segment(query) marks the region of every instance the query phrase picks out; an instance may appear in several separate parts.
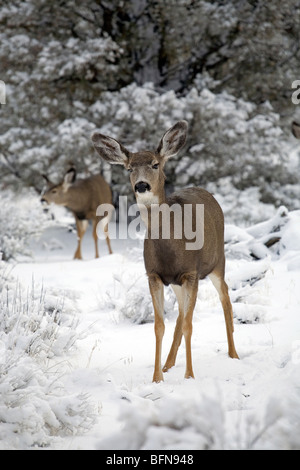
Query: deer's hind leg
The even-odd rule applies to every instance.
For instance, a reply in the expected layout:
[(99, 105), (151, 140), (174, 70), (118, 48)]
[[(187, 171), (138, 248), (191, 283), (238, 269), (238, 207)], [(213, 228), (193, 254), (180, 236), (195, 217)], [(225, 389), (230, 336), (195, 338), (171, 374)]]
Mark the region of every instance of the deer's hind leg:
[(93, 222), (93, 233), (92, 233), (94, 241), (95, 247), (95, 258), (99, 258), (98, 243), (97, 226), (97, 219), (93, 219), (92, 224)]
[(108, 228), (108, 224), (111, 216), (111, 214), (109, 214), (104, 217), (97, 217), (93, 222), (93, 235), (95, 243), (95, 247), (96, 257), (97, 259), (99, 257), (98, 248), (98, 223), (101, 228), (104, 234), (109, 254), (110, 254), (114, 253), (112, 251), (109, 234)]
[(228, 291), (228, 287), (224, 279), (224, 275), (222, 271), (220, 272), (216, 269), (210, 273), (209, 276), (219, 295), (220, 300), (222, 304), (225, 319), (227, 336), (228, 344), (228, 353), (231, 358), (235, 358), (240, 359), (236, 351), (233, 336), (234, 329), (233, 316), (232, 305), (229, 296)]
[(178, 349), (181, 343), (183, 333), (182, 329), (183, 325), (184, 311), (183, 298), (181, 288), (181, 286), (176, 285), (172, 285), (173, 290), (175, 293), (178, 303), (179, 310), (179, 314), (176, 323), (173, 340), (171, 348), (165, 364), (163, 368), (163, 372), (166, 372), (175, 365)]
[(196, 273), (186, 273), (183, 278), (182, 286), (171, 285), (177, 297), (179, 309), (179, 315), (176, 323), (172, 345), (166, 362), (163, 371), (165, 372), (175, 365), (176, 358), (179, 346), (180, 346), (183, 335), (185, 339), (186, 351), (186, 365), (185, 378), (194, 378), (192, 363), (191, 344), (193, 313), (197, 297), (198, 287), (198, 279)]
[(184, 315), (182, 329), (183, 335), (185, 339), (186, 353), (186, 365), (185, 378), (194, 378), (192, 363), (191, 342), (192, 332), (193, 328), (192, 324), (194, 308), (196, 303), (197, 298), (198, 286), (198, 277), (196, 273), (192, 272), (184, 275), (182, 286), (183, 307), (184, 311)]
[(110, 254), (114, 253), (112, 251), (112, 250), (110, 242), (109, 234), (108, 229), (108, 224), (107, 222), (103, 229), (107, 245), (109, 253)]
[(78, 243), (77, 248), (74, 255), (74, 259), (82, 259), (81, 249), (81, 245), (82, 239), (87, 229), (88, 225), (88, 221), (86, 220), (81, 220), (76, 217), (75, 218), (76, 222), (77, 234), (77, 239)]

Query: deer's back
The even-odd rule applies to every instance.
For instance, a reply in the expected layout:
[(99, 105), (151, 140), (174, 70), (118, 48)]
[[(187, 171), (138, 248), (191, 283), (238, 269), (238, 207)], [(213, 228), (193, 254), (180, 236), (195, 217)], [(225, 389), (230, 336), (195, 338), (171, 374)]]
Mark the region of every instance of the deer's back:
[(193, 223), (193, 231), (195, 231), (196, 224), (195, 217), (197, 213), (196, 208), (196, 204), (203, 204), (204, 208), (204, 223), (203, 244), (202, 248), (195, 250), (187, 249), (187, 243), (192, 242), (184, 237), (184, 229), (182, 239), (175, 239), (171, 236), (170, 240), (161, 238), (157, 239), (146, 238), (144, 246), (144, 254), (146, 270), (148, 275), (154, 273), (158, 275), (166, 285), (171, 284), (181, 284), (181, 279), (184, 274), (194, 272), (199, 279), (205, 278), (218, 264), (222, 264), (224, 257), (224, 219), (222, 210), (213, 196), (205, 190), (200, 188), (187, 188), (172, 194), (167, 200), (168, 205), (179, 204), (182, 208), (182, 214), (184, 214), (184, 205), (188, 204), (192, 205), (194, 218)]
[(69, 201), (67, 207), (75, 213), (79, 219), (90, 219), (95, 218), (97, 207), (101, 204), (112, 204), (112, 193), (110, 187), (101, 175), (94, 175), (88, 178), (76, 180), (69, 190)]

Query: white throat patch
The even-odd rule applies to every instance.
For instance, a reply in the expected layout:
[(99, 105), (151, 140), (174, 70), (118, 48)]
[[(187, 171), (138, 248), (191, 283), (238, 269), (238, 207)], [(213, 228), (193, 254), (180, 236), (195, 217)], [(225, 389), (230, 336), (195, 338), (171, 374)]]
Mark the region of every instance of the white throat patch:
[(153, 204), (158, 204), (159, 202), (158, 196), (153, 194), (153, 192), (151, 191), (146, 191), (143, 193), (136, 192), (136, 199), (138, 204), (142, 204), (146, 206)]

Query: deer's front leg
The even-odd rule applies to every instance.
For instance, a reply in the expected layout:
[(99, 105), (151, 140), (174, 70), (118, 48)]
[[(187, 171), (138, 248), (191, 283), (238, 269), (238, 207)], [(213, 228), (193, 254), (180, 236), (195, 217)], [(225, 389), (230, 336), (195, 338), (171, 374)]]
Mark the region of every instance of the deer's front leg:
[(162, 341), (165, 329), (164, 321), (163, 317), (164, 309), (164, 286), (159, 276), (154, 274), (149, 276), (149, 286), (153, 304), (155, 316), (155, 323), (154, 327), (156, 340), (155, 363), (153, 379), (153, 382), (159, 382), (164, 380), (163, 377), (161, 363), (161, 357)]

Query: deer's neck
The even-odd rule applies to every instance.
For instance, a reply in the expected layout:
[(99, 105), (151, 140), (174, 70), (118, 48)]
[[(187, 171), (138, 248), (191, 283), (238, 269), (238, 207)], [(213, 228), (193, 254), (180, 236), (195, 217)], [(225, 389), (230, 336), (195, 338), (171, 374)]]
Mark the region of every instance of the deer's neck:
[(163, 187), (160, 192), (156, 194), (150, 191), (144, 193), (138, 194), (136, 198), (140, 211), (141, 218), (148, 229), (148, 231), (151, 227), (152, 220), (151, 215), (153, 215), (153, 209), (158, 207), (162, 204), (166, 203), (166, 197), (165, 192)]

